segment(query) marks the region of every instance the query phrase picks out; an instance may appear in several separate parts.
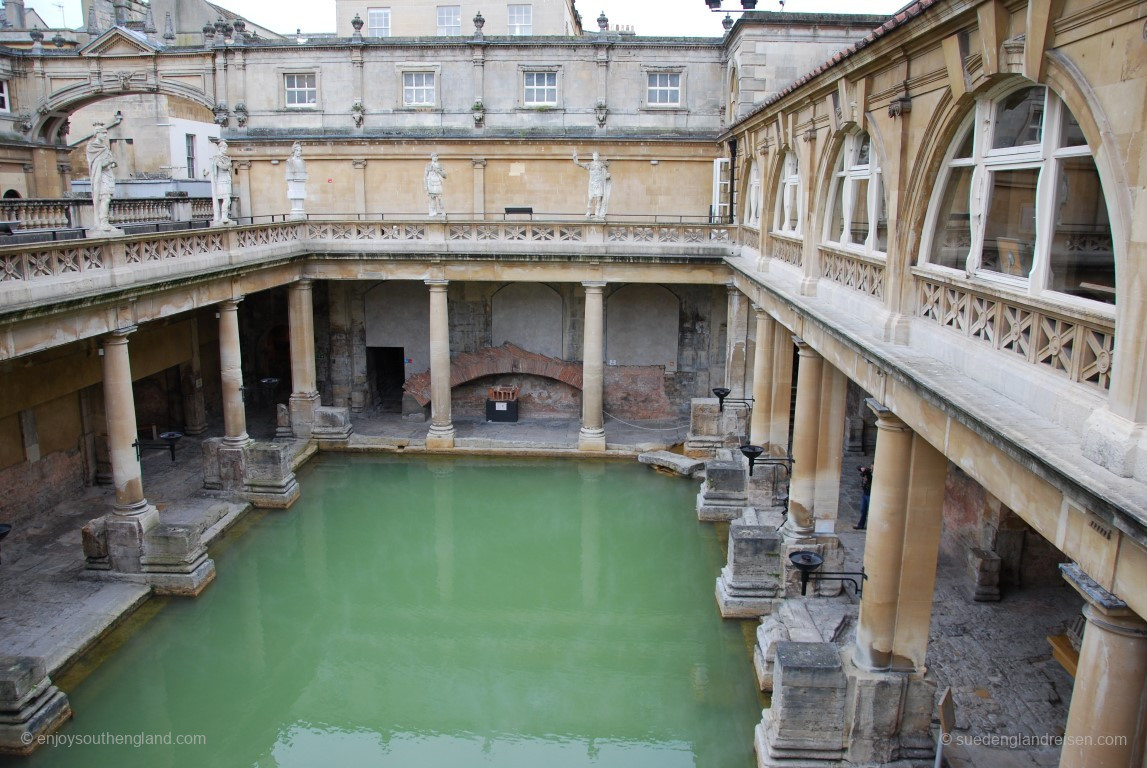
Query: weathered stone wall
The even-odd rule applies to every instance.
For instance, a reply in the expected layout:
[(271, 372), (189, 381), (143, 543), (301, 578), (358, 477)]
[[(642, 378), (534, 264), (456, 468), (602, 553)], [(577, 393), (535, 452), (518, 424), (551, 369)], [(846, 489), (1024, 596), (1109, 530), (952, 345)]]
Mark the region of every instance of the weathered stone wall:
[(59, 504), (79, 497), (84, 492), (84, 458), (78, 447), (69, 450), (53, 452), (34, 462), (22, 461), (0, 471), (0, 519), (17, 527), (23, 522), (41, 514)]

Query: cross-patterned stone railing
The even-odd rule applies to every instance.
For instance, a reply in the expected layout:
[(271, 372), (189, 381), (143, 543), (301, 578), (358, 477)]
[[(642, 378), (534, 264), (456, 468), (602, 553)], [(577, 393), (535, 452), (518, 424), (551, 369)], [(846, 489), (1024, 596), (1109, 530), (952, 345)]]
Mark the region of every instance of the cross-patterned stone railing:
[(1106, 391), (1110, 388), (1115, 329), (1113, 323), (1086, 313), (1075, 314), (1065, 310), (1056, 310), (946, 281), (938, 276), (918, 274), (916, 315), (1031, 364), (1045, 367), (1078, 382)]
[(840, 250), (821, 247), (819, 250), (820, 256), (821, 276), (847, 287), (861, 292), (878, 299), (883, 299), (885, 271), (884, 264), (879, 260)]

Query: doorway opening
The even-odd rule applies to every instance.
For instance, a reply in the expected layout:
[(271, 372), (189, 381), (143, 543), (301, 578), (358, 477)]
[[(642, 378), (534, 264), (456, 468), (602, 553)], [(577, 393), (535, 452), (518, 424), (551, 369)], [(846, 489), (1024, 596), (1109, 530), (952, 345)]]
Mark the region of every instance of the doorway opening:
[(368, 352), (374, 373), (380, 408), (383, 413), (402, 413), (403, 385), (406, 379), (404, 347), (369, 347)]

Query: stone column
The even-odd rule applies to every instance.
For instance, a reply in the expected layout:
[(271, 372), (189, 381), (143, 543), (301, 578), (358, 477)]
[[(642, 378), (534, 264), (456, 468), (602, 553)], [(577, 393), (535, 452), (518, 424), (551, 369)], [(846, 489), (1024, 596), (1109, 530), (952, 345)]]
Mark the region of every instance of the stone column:
[(133, 326), (115, 331), (103, 341), (103, 368), (105, 413), (107, 421), (108, 444), (115, 495), (112, 515), (107, 516), (103, 527), (106, 532), (105, 544), (98, 553), (91, 553), (85, 541), (85, 551), (100, 558), (106, 558), (106, 568), (122, 572), (138, 573), (142, 571), (143, 542), (147, 531), (159, 525), (158, 511), (145, 499), (142, 486), (142, 473), (137, 451), (137, 428), (127, 336), (135, 330)]
[(877, 415), (878, 432), (864, 562), (866, 577), (858, 622), (855, 662), (860, 669), (907, 671), (923, 669), (927, 644), (940, 535), (946, 457), (913, 432), (892, 412), (872, 399), (868, 404)]
[(187, 435), (199, 435), (205, 433), (208, 429), (202, 377), (201, 356), (199, 332), (199, 319), (197, 315), (191, 322), (191, 338), (190, 361), (180, 366), (181, 382), (185, 419), (184, 430)]
[(452, 424), (450, 350), (447, 294), (448, 280), (426, 280), (430, 293), (429, 340), (430, 352), (431, 398), (432, 423), (426, 439), (426, 448), (431, 449), (448, 449), (454, 446), (455, 431)]
[[(249, 217), (253, 215), (250, 172), (251, 164), (250, 160), (237, 160), (234, 165), (237, 172), (237, 183), (240, 209), (238, 216)], [(225, 214), (231, 204), (229, 200), (225, 207)], [(223, 218), (229, 218), (228, 214)]]
[(753, 379), (753, 408), (750, 426), (749, 443), (763, 447), (768, 446), (770, 439), (770, 422), (772, 414), (772, 392), (773, 378), (768, 370), (771, 366), (775, 343), (776, 321), (762, 308), (754, 307), (756, 322), (756, 342), (754, 356)]
[(296, 437), (308, 437), (313, 429), (316, 408), (319, 404), (315, 363), (315, 351), (312, 295), (313, 283), (308, 279), (302, 279), (289, 286), (288, 303), (290, 338), (292, 389), (289, 402), (292, 429)]
[(1144, 720), (1147, 700), (1147, 622), (1130, 610), (1124, 601), (1106, 590), (1085, 574), (1076, 563), (1060, 565), (1065, 578), (1085, 599), (1084, 614), (1087, 621), (1081, 646), (1060, 761), (1061, 768), (1137, 768), (1144, 764), (1147, 724)]
[[(747, 344), (748, 298), (733, 285), (727, 286), (728, 298), (726, 343), (727, 351), (724, 386), (730, 390), (729, 398), (744, 400), (747, 358), (746, 348)], [(730, 404), (725, 407), (743, 407), (738, 404)]]
[(132, 327), (117, 330), (103, 341), (103, 366), (105, 397), (105, 411), (108, 427), (108, 439), (115, 493), (114, 512), (121, 516), (133, 516), (147, 513), (149, 506), (143, 494), (141, 469), (136, 447), (137, 429), (127, 336), (136, 329)]
[(782, 530), (786, 537), (792, 539), (806, 539), (812, 537), (814, 530), (813, 513), (820, 424), (821, 378), (823, 360), (819, 354), (800, 339), (792, 337), (798, 347), (799, 363), (797, 374), (797, 397), (792, 451), (793, 463), (788, 516)]
[(787, 456), (790, 451), (789, 441), (790, 411), (792, 400), (793, 353), (792, 337), (778, 323), (773, 335), (774, 345), (772, 352), (771, 387), (771, 397), (768, 440), (770, 455), (775, 456)]
[(585, 314), (583, 340), (583, 413), (578, 445), (579, 450), (590, 451), (604, 451), (606, 446), (604, 433), (602, 404), (603, 400), (603, 294), (604, 282), (584, 282), (585, 294)]
[(822, 370), (822, 382), (820, 404), (820, 427), (814, 500), (817, 521), (835, 521), (838, 516), (847, 392), (847, 380), (844, 374), (834, 366), (826, 363)]
[(243, 399), (243, 377), (242, 373), (238, 313), (240, 298), (223, 301), (219, 306), (219, 338), (223, 404), (225, 431), (224, 444), (230, 447), (242, 447), (251, 442), (246, 430), (245, 406)]
[(355, 213), (364, 215), (367, 211), (367, 195), (366, 174), (367, 160), (363, 158), (352, 159), (352, 165), (355, 188)]

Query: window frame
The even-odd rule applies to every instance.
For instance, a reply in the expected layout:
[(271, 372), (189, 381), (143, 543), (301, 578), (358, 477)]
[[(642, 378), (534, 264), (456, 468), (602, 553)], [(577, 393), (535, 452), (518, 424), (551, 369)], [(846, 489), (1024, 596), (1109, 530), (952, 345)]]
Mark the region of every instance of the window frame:
[[(393, 36), (392, 17), (392, 12), (390, 7), (369, 7), (367, 10), (367, 37), (384, 38)], [(386, 23), (385, 27), (381, 26), (376, 26), (373, 22), (372, 17), (376, 12), (380, 14), (385, 14)], [(386, 31), (382, 34), (375, 34), (376, 29)]]
[[(395, 70), (397, 77), (397, 97), (396, 110), (411, 112), (441, 110), (442, 88), (441, 65), (437, 63), (417, 62), (408, 61), (395, 63)], [(433, 76), (432, 100), (425, 103), (410, 103), (406, 101), (407, 84), (407, 75), (429, 74)]]
[(0, 78), (0, 113), (6, 114), (11, 113), (11, 102), (10, 83), (7, 78)]
[[(433, 108), (437, 106), (438, 79), (435, 70), (415, 69), (409, 69), (401, 72), (402, 102), (402, 107), (406, 109), (418, 109)], [(429, 91), (429, 99), (422, 101), (413, 100), (408, 97), (410, 94)], [(430, 77), (430, 83), (428, 87), (424, 82), (415, 84), (414, 80), (421, 78)], [(408, 85), (408, 78), (411, 82)]]
[[(281, 81), (283, 85), (282, 94), (282, 108), (288, 110), (321, 110), (320, 91), (320, 78), (318, 70), (281, 70)], [(314, 100), (310, 102), (291, 102), (289, 97), (290, 93), (305, 93), (312, 90), (314, 94)], [(313, 85), (308, 87), (289, 86), (289, 78), (297, 78), (299, 77), (308, 77), (313, 79)]]
[[(654, 110), (679, 110), (685, 108), (685, 73), (684, 68), (680, 67), (665, 68), (661, 67), (643, 67), (643, 74), (645, 75), (644, 108)], [(677, 102), (666, 102), (654, 101), (651, 97), (655, 91), (677, 92)], [(677, 86), (670, 85), (652, 84), (651, 81), (662, 76), (670, 78), (677, 77)]]
[[(772, 231), (773, 233), (791, 237), (803, 237), (803, 226), (805, 210), (804, 193), (804, 183), (801, 173), (799, 153), (787, 148), (781, 161), (781, 169), (777, 186)], [(788, 228), (788, 222), (792, 204), (797, 207), (794, 228)]]
[[(461, 5), (441, 5), (436, 7), (437, 36), (461, 36), (462, 32), (461, 27)], [(454, 11), (456, 24), (443, 24), (443, 11)], [(445, 31), (443, 31), (456, 28), (457, 31)]]
[[(1080, 308), (1114, 313), (1115, 304), (1056, 290), (1051, 287), (1052, 243), (1055, 237), (1056, 219), (1054, 212), (1065, 160), (1082, 157), (1094, 160), (1094, 155), (1088, 142), (1062, 147), (1064, 119), (1071, 109), (1050, 87), (1027, 81), (979, 95), (971, 112), (960, 124), (949, 144), (929, 202), (925, 222), (925, 237), (916, 266), (938, 273), (977, 280), (989, 285), (1012, 290), (1032, 298), (1061, 302)], [(999, 172), (1037, 170), (1033, 209), (1031, 268), (1027, 275), (1012, 275), (983, 266), (986, 231), (985, 214), (990, 209), (993, 175)], [(964, 268), (960, 269), (931, 261), (936, 239), (942, 233), (937, 229), (945, 194), (957, 168), (972, 168), (968, 199), (970, 236), (968, 250), (963, 258)], [(1030, 89), (1042, 89), (1044, 95), (1040, 140), (1034, 144), (997, 149), (993, 148), (1001, 104), (1014, 93)], [(973, 131), (970, 157), (956, 158), (960, 146), (967, 141), (969, 131)], [(1100, 190), (1104, 191), (1104, 178), (1095, 164)], [(1112, 232), (1112, 262), (1118, 261)], [(1103, 197), (1111, 223), (1110, 209), (1105, 191)]]
[(185, 133), (185, 144), (186, 166), (187, 178), (192, 179), (198, 178), (197, 136), (195, 133)]
[[(562, 67), (558, 65), (519, 65), (519, 81), (518, 96), (520, 109), (535, 110), (555, 110), (561, 107), (563, 95), (562, 82)], [(527, 89), (542, 89), (549, 90), (551, 87), (555, 93), (554, 101), (550, 102), (527, 101)], [(554, 82), (552, 86), (548, 85), (541, 86), (528, 84), (530, 76), (543, 75), (552, 76)]]
[[(532, 12), (533, 8), (532, 4), (507, 4), (507, 35), (512, 36), (529, 36), (533, 35), (533, 17)], [(524, 10), (528, 19), (524, 23), (520, 21), (515, 22), (514, 17), (515, 10), (520, 12)]]
[[(878, 259), (886, 259), (887, 251), (877, 249), (879, 215), (882, 202), (886, 210), (886, 196), (883, 184), (883, 173), (871, 134), (864, 131), (854, 130), (846, 134), (833, 162), (822, 230), (822, 244)], [(868, 183), (864, 201), (869, 225), (867, 234), (863, 242), (854, 242), (852, 231), (852, 214), (858, 202), (855, 191), (861, 181)], [(841, 233), (831, 232), (838, 195), (841, 185), (845, 185), (840, 197), (841, 211)], [(868, 157), (866, 162), (860, 162), (859, 157), (865, 137), (868, 142)], [(886, 241), (892, 235), (886, 221), (885, 228)]]

